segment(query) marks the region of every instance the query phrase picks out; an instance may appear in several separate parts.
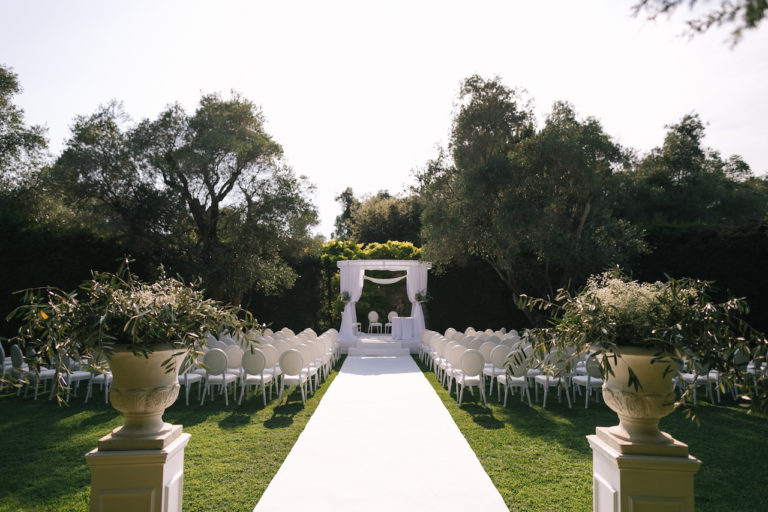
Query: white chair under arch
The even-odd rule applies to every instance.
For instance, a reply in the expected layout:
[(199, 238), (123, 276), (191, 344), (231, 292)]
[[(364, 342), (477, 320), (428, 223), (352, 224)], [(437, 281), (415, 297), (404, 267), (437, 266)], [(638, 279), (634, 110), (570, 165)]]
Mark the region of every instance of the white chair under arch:
[(373, 333), (374, 328), (378, 329), (378, 332), (381, 333), (382, 331), (382, 323), (378, 321), (380, 317), (376, 311), (370, 311), (368, 314), (369, 325), (368, 328), (368, 333)]
[(227, 372), (228, 362), (226, 353), (220, 349), (212, 349), (205, 354), (203, 360), (203, 364), (206, 369), (205, 385), (200, 405), (204, 404), (206, 395), (210, 392), (212, 400), (214, 395), (215, 387), (219, 386), (221, 393), (225, 395), (225, 404), (228, 405), (228, 390), (229, 384), (233, 384), (237, 381), (237, 376)]
[(388, 320), (388, 322), (384, 324), (384, 332), (387, 333), (391, 333), (392, 331), (393, 319), (394, 318), (398, 317), (398, 313), (395, 311), (390, 311), (387, 316)]

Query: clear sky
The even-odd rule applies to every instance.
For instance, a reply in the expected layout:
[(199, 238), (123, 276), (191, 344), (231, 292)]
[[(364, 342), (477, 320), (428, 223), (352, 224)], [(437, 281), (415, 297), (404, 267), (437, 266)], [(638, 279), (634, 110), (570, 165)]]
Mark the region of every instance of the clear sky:
[(101, 104), (118, 98), (135, 121), (155, 116), (169, 103), (178, 102), (192, 112), (202, 93), (238, 91), (262, 107), (269, 132), (283, 146), (288, 163), (317, 186), (315, 201), (322, 217), (318, 232), (328, 237), (340, 208), (333, 198), (350, 185), (358, 196), (384, 189), (397, 194), (413, 183), (412, 171), (436, 155), (436, 146), (446, 144), (460, 81), (475, 72), (487, 77), (498, 75), (507, 85), (527, 89), (541, 121), (557, 99), (571, 101), (580, 115), (596, 117), (618, 142), (644, 153), (662, 142), (666, 126), (695, 111), (708, 123), (706, 144), (726, 155), (740, 154), (760, 176), (768, 172), (768, 25), (747, 33), (742, 43), (731, 50), (725, 31), (714, 31), (692, 40), (680, 37), (687, 8), (671, 19), (653, 23), (629, 15), (633, 0), (365, 1), (148, 1), (0, 0), (0, 63), (13, 67), (25, 91), (15, 101), (25, 110), (28, 123), (46, 125), (53, 153), (61, 151), (75, 115), (89, 115)]

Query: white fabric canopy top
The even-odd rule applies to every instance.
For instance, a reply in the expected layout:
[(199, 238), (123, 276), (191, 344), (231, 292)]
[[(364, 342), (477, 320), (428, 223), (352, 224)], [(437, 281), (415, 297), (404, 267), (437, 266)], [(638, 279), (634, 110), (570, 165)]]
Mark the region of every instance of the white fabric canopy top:
[[(420, 293), (425, 295), (427, 290), (427, 277), (428, 271), (431, 267), (431, 263), (412, 260), (345, 260), (336, 262), (340, 272), (340, 292), (349, 295), (349, 299), (342, 314), (342, 321), (339, 331), (339, 341), (352, 341), (356, 339), (354, 325), (357, 321), (355, 305), (361, 296), (365, 279), (381, 284), (392, 284), (406, 278), (407, 296), (412, 304), (411, 316), (414, 320), (414, 329), (417, 334), (425, 329), (424, 315), (420, 303), (416, 301), (416, 295)], [(364, 270), (407, 271), (405, 276), (389, 279), (379, 279), (365, 276)]]

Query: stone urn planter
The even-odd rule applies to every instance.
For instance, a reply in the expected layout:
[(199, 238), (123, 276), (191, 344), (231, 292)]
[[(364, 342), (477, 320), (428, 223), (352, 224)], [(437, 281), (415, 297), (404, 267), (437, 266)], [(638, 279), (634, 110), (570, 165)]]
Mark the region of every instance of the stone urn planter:
[[(613, 371), (613, 375), (607, 375), (602, 389), (605, 403), (619, 416), (619, 424), (612, 427), (598, 427), (598, 436), (605, 438), (610, 436), (612, 444), (620, 444), (623, 448), (627, 446), (635, 446), (637, 450), (669, 452), (669, 448), (681, 444), (667, 434), (659, 430), (659, 420), (674, 411), (676, 399), (673, 378), (675, 374), (675, 366), (669, 354), (660, 354), (658, 349), (641, 347), (620, 347), (613, 353), (607, 353), (599, 356), (607, 361)], [(630, 373), (630, 367), (640, 383), (638, 387), (629, 385)]]
[[(136, 355), (124, 346), (118, 346), (109, 359), (113, 380), (110, 392), (110, 400), (114, 408), (121, 412), (125, 419), (124, 425), (115, 429), (112, 433), (99, 440), (99, 450), (108, 450), (162, 449), (180, 435), (183, 427), (163, 422), (162, 417), (166, 408), (174, 403), (179, 393), (178, 375), (181, 364), (185, 356), (184, 352), (166, 345), (159, 345), (145, 357), (141, 355)], [(170, 359), (170, 366), (162, 365)]]

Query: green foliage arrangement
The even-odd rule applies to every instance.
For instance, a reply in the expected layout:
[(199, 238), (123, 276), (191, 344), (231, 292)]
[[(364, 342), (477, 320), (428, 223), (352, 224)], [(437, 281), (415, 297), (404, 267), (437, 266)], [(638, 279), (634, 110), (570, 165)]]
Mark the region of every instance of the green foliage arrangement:
[[(30, 371), (37, 371), (42, 366), (56, 366), (60, 372), (66, 372), (66, 359), (88, 359), (95, 364), (112, 354), (118, 346), (123, 346), (137, 355), (145, 356), (159, 347), (176, 349), (176, 355), (182, 353), (191, 359), (201, 354), (208, 332), (218, 332), (225, 329), (236, 334), (255, 325), (253, 317), (242, 309), (205, 298), (202, 290), (192, 283), (187, 284), (168, 276), (161, 270), (160, 279), (151, 283), (141, 281), (132, 273), (126, 260), (116, 273), (93, 272), (91, 279), (82, 283), (76, 291), (68, 292), (53, 288), (30, 289), (23, 292), (23, 304), (14, 310), (7, 319), (18, 318), (22, 323), (17, 335), (10, 340), (19, 343), (26, 351)], [(170, 369), (171, 359), (166, 362)]]
[[(553, 310), (551, 328), (529, 330), (529, 336), (535, 343), (535, 350), (540, 354), (555, 349), (569, 355), (571, 364), (583, 353), (590, 352), (614, 356), (617, 348), (629, 346), (656, 348), (657, 362), (672, 361), (679, 367), (685, 361), (694, 362), (702, 368), (719, 372), (724, 384), (745, 386), (741, 390), (754, 396), (762, 409), (768, 409), (768, 397), (764, 380), (756, 382), (746, 374), (747, 363), (752, 359), (758, 366), (765, 362), (768, 343), (764, 334), (752, 328), (742, 317), (750, 311), (744, 298), (731, 298), (719, 304), (710, 298), (712, 283), (698, 280), (668, 278), (665, 282), (641, 283), (630, 279), (618, 269), (591, 276), (582, 290), (574, 294), (564, 289), (559, 290), (554, 301), (523, 296), (520, 307)], [(602, 359), (603, 374), (612, 373), (608, 356)], [(629, 386), (641, 387), (631, 368)]]

